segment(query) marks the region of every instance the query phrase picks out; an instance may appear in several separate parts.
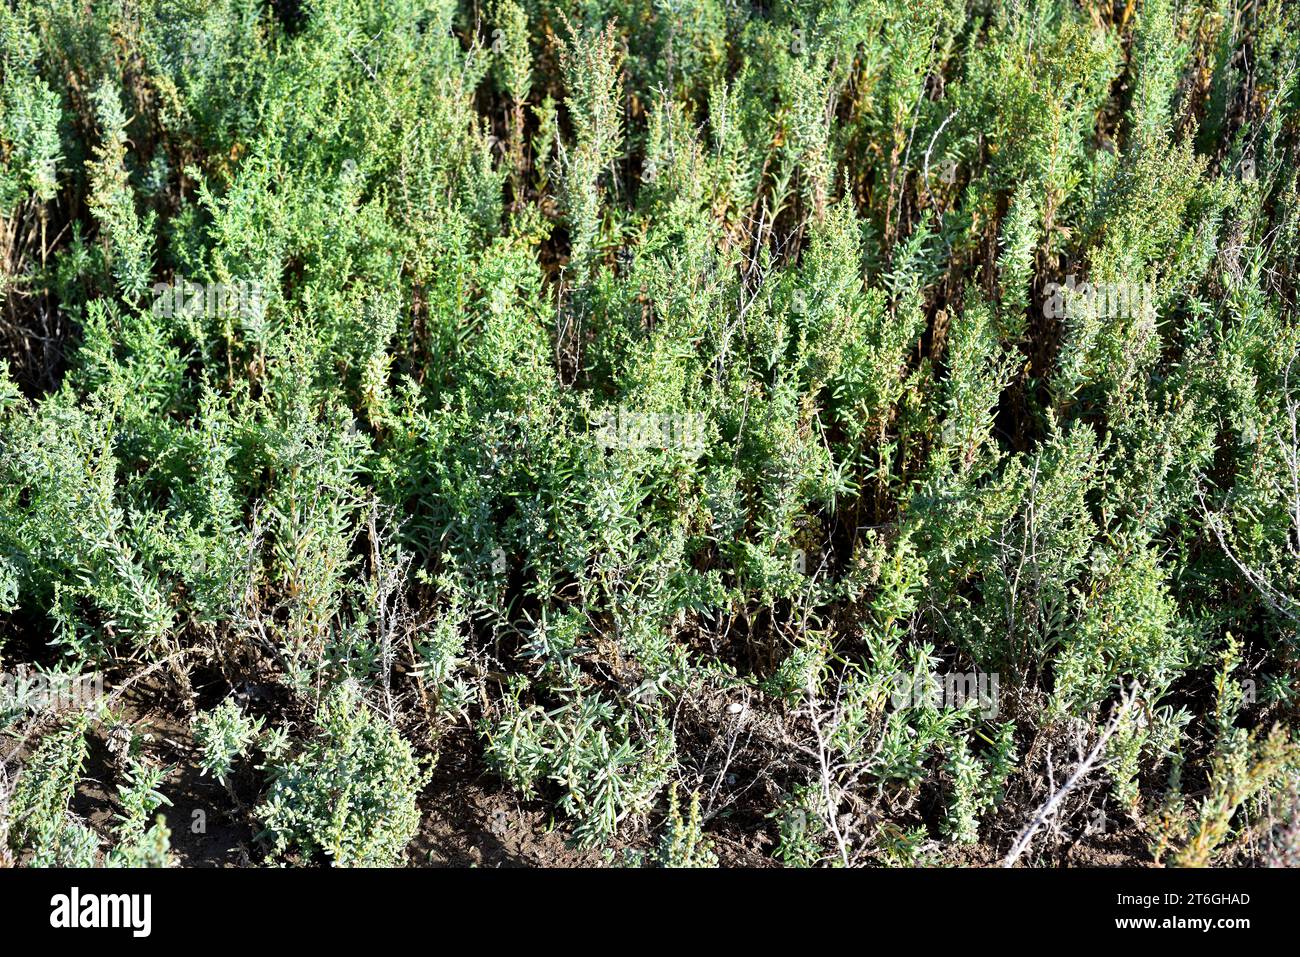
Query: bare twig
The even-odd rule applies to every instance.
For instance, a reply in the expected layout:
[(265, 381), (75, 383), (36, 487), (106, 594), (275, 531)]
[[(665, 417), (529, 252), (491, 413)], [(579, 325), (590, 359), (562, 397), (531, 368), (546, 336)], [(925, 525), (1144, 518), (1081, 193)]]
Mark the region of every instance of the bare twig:
[(1108, 742), (1136, 701), (1139, 690), (1138, 682), (1134, 682), (1126, 698), (1121, 701), (1095, 745), (1081, 761), (1066, 781), (1037, 811), (1027, 826), (1023, 829), (1002, 863), (1001, 867), (1012, 867), (1029, 846), (1037, 832), (1058, 810), (1063, 801), (1092, 769)]
[(847, 844), (838, 824), (838, 804), (832, 796), (831, 772), (828, 756), (828, 748), (821, 729), (814, 682), (815, 678), (810, 674), (806, 688), (809, 704), (809, 709), (814, 732), (817, 739), (817, 756), (820, 766), (820, 776), (823, 794), (826, 805), (827, 821), (834, 837), (843, 863), (847, 867), (850, 863)]

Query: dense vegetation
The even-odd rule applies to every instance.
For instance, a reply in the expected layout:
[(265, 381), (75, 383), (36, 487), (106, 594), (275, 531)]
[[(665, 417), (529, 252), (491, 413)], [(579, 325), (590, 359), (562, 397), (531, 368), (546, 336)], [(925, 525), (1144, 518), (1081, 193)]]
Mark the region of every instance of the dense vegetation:
[(203, 864), (178, 844), (194, 823), (180, 790), (198, 778), (255, 863), (414, 864), (423, 821), (486, 786), (579, 848), (614, 864), (1294, 863), (1300, 860), (1300, 746), (1293, 742), (1300, 663), (1300, 324), (1294, 311), (1300, 234), (1300, 9), (1279, 0), (307, 0), (7, 0), (0, 4), (0, 720), (0, 861), (36, 864)]

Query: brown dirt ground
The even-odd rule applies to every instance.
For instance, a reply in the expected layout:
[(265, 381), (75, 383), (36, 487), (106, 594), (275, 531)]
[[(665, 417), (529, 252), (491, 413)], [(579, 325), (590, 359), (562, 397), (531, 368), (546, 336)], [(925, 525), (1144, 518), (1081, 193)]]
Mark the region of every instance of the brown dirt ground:
[[(556, 821), (549, 801), (520, 799), (485, 770), (467, 729), (444, 740), (432, 780), (419, 799), (422, 827), (408, 850), (408, 864), (423, 867), (593, 867), (619, 860), (625, 851), (650, 849), (652, 831), (643, 824), (626, 829), (631, 833), (610, 855), (573, 846), (563, 821)], [(172, 805), (161, 810), (172, 830), (172, 847), (180, 865), (190, 867), (257, 866), (264, 858), (250, 810), (259, 797), (259, 780), (249, 768), (235, 775), (230, 792), (212, 778), (202, 775), (188, 720), (162, 703), (175, 698), (166, 684), (143, 682), (123, 695), (116, 712), (145, 736), (145, 749), (153, 759), (173, 769), (161, 789)], [(711, 819), (705, 827), (724, 867), (773, 867), (770, 825), (743, 799)], [(1049, 855), (1021, 862), (1040, 866), (1093, 867), (1149, 866), (1150, 858), (1136, 829), (1059, 840)], [(89, 759), (71, 808), (99, 832), (107, 833), (118, 810), (114, 796), (120, 778), (106, 740), (110, 729), (98, 726), (91, 730)], [(1015, 834), (1008, 823), (989, 829), (994, 843), (947, 850), (942, 863), (949, 866), (996, 867)], [(734, 768), (747, 778), (754, 773), (741, 746)], [(682, 722), (683, 738), (689, 738), (688, 722)]]

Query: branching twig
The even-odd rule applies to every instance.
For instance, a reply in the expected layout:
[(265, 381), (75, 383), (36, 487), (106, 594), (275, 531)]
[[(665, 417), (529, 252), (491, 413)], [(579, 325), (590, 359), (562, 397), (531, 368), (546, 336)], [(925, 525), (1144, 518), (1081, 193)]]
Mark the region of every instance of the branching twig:
[(1083, 759), (1065, 782), (1038, 810), (1030, 822), (1020, 834), (1002, 863), (1003, 867), (1012, 867), (1028, 847), (1034, 837), (1044, 824), (1056, 813), (1062, 802), (1091, 770), (1107, 743), (1135, 702), (1139, 691), (1139, 685), (1134, 682), (1127, 697), (1122, 700), (1093, 748)]

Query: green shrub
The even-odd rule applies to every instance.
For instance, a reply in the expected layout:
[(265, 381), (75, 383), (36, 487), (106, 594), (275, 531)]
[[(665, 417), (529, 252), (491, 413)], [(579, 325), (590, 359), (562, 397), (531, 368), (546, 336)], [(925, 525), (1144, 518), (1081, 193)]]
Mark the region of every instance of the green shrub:
[(701, 827), (699, 797), (692, 793), (687, 816), (683, 818), (675, 785), (670, 788), (668, 817), (665, 823), (658, 850), (658, 863), (665, 868), (709, 868), (718, 866), (718, 859), (710, 841), (704, 837)]
[(575, 835), (580, 841), (593, 842), (613, 836), (623, 818), (645, 812), (664, 784), (673, 741), (669, 730), (661, 724), (653, 727), (648, 740), (638, 741), (629, 727), (629, 718), (600, 697), (580, 697), (548, 713), (536, 705), (524, 706), (519, 699), (527, 686), (518, 686), (504, 703), (501, 718), (485, 731), (488, 758), (506, 780), (526, 794), (533, 794), (545, 782), (552, 782), (560, 788), (559, 807), (575, 821)]
[[(554, 814), (565, 837), (656, 858), (649, 822), (670, 780), (708, 798), (709, 824), (792, 865), (941, 863), (997, 857), (1066, 771), (1108, 735), (1089, 779), (1020, 861), (1053, 860), (1051, 842), (1094, 839), (1084, 798), (1100, 782), (1131, 838), (1164, 862), (1259, 861), (1265, 851), (1244, 823), (1289, 792), (1300, 598), (1300, 407), (1296, 294), (1300, 263), (1300, 11), (1288, 0), (1078, 3), (1073, 0), (826, 0), (758, 5), (706, 0), (312, 0), (145, 0), (132, 4), (21, 0), (0, 5), (0, 645), (5, 661), (129, 681), (142, 668), (159, 707), (192, 716), (203, 771), (225, 782), (233, 816), (243, 818), (252, 749), (274, 772), (261, 812), (276, 857), (392, 864), (415, 832), (422, 763), (448, 745), (491, 767), (498, 785)], [(24, 739), (7, 792), (7, 849), (43, 862), (167, 861), (166, 825), (152, 825), (158, 771), (116, 782), (130, 825), (90, 827), (67, 814), (89, 734), (6, 697), (0, 721)], [(896, 696), (964, 675), (997, 678), (997, 709)], [(671, 856), (704, 858), (688, 813), (668, 797)], [(194, 686), (262, 698), (194, 715)], [(1232, 678), (1258, 692), (1232, 705), (1219, 656), (1230, 634), (1239, 645)], [(320, 721), (285, 758), (295, 720)]]
[(264, 725), (264, 718), (246, 718), (234, 700), (228, 698), (214, 710), (196, 715), (194, 725), (194, 741), (200, 752), (200, 765), (204, 774), (211, 774), (223, 783), (227, 781), (236, 759), (246, 756), (261, 733)]
[(316, 735), (302, 744), (299, 754), (269, 765), (270, 788), (257, 813), (276, 852), (293, 851), (308, 857), (323, 853), (334, 866), (391, 866), (397, 863), (420, 825), (416, 800), (429, 775), (401, 735), (359, 698), (358, 692), (342, 684), (325, 698), (316, 719)]
[(88, 752), (86, 737), (88, 722), (84, 717), (73, 719), (66, 727), (47, 736), (24, 768), (9, 797), (6, 817), (10, 846), (16, 852), (31, 847), (37, 866), (91, 866), (99, 840), (84, 825), (70, 818), (68, 808), (83, 771)]

